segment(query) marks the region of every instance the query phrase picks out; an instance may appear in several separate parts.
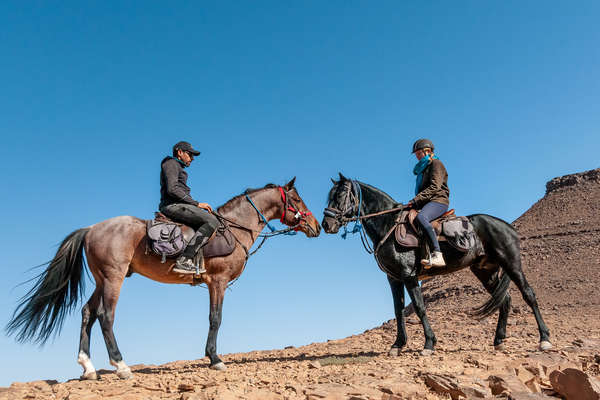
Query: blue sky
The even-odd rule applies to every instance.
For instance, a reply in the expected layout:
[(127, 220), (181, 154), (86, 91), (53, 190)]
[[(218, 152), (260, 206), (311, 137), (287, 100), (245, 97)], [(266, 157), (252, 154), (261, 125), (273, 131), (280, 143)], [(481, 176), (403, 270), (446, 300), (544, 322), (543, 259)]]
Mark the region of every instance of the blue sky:
[[(188, 140), (203, 151), (189, 170), (193, 196), (217, 206), (246, 189), (271, 182), (283, 184), (296, 175), (299, 193), (320, 218), (332, 177), (339, 171), (384, 189), (399, 201), (410, 200), (414, 187), (412, 143), (422, 136), (433, 140), (450, 174), (451, 203), (459, 214), (490, 213), (512, 222), (544, 194), (544, 182), (556, 176), (600, 167), (596, 152), (600, 142), (600, 31), (596, 28), (600, 12), (599, 2), (399, 2), (395, 1), (269, 2), (64, 2), (53, 4), (41, 1), (0, 3), (0, 62), (3, 187), (3, 228), (0, 232), (4, 276), (0, 283), (0, 322), (4, 325), (27, 286), (14, 287), (34, 274), (27, 269), (50, 259), (63, 237), (74, 230), (120, 214), (150, 218), (159, 201), (159, 162), (177, 140)], [(251, 261), (241, 278), (226, 295), (218, 349), (222, 353), (300, 345), (359, 333), (393, 317), (392, 300), (385, 278), (357, 239), (326, 235), (314, 240), (299, 236), (271, 239)], [(125, 282), (116, 315), (115, 331), (126, 362), (147, 364), (202, 357), (208, 328), (208, 295), (205, 289), (161, 284), (136, 275)], [(44, 378), (68, 379), (81, 374), (76, 361), (80, 319), (78, 311), (68, 318), (61, 335), (42, 349), (0, 335), (0, 354), (13, 361), (0, 367), (0, 384)], [(99, 328), (94, 327), (91, 356), (97, 368), (108, 368), (108, 359)]]

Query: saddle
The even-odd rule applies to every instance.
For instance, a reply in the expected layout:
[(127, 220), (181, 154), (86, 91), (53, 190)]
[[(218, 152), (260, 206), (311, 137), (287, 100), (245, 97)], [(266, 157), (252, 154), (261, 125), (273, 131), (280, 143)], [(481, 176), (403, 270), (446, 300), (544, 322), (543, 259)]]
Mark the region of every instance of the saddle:
[[(461, 252), (465, 252), (478, 247), (478, 239), (470, 222), (465, 216), (455, 216), (455, 210), (451, 209), (435, 220), (430, 222), (438, 238), (438, 241), (444, 241), (448, 243), (453, 247)], [(401, 212), (397, 218), (395, 232), (395, 238), (398, 244), (403, 247), (412, 248), (419, 247), (421, 229), (416, 227), (414, 222), (418, 214), (418, 210), (410, 209)]]
[[(151, 242), (150, 246), (154, 252), (163, 257), (163, 263), (165, 258), (173, 258), (178, 256), (184, 251), (186, 246), (195, 235), (194, 229), (184, 224), (173, 221), (161, 212), (155, 212), (155, 219), (147, 221), (147, 234)], [(203, 258), (222, 257), (227, 256), (233, 252), (236, 246), (236, 241), (234, 235), (226, 225), (221, 224), (217, 229), (206, 245), (202, 248)], [(159, 251), (166, 246), (156, 246), (156, 230), (159, 230), (161, 239), (173, 244), (173, 247), (177, 247), (177, 251), (171, 254)], [(183, 246), (177, 245), (181, 242), (177, 240), (178, 230), (184, 243)]]

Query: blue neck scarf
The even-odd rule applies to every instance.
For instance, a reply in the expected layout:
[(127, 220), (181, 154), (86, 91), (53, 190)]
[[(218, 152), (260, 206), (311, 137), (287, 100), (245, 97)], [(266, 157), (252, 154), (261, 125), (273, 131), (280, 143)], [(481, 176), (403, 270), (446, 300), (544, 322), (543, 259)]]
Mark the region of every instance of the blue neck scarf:
[(415, 196), (419, 193), (422, 184), (423, 178), (423, 173), (426, 168), (431, 162), (434, 159), (439, 159), (436, 155), (428, 154), (420, 160), (414, 167), (413, 172), (416, 176)]

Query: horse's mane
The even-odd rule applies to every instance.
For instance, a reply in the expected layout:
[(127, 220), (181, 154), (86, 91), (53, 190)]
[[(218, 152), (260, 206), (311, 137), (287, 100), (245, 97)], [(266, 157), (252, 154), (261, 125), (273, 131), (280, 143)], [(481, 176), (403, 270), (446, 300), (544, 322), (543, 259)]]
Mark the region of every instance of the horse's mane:
[(388, 200), (389, 201), (396, 204), (399, 203), (388, 194), (382, 190), (371, 185), (357, 180), (358, 183), (363, 186), (377, 193)]
[(247, 188), (244, 192), (232, 198), (217, 208), (217, 211), (221, 212), (221, 211), (225, 212), (229, 210), (228, 206), (232, 206), (240, 200), (244, 198), (247, 194), (251, 194), (265, 189), (276, 188), (280, 186), (272, 183), (267, 183), (264, 187), (260, 188)]
[[(380, 195), (387, 200), (395, 204), (400, 204), (395, 200), (388, 194), (382, 190), (366, 183), (362, 182), (363, 181), (353, 180), (358, 183), (362, 186)], [(334, 185), (328, 194), (328, 205), (332, 199), (333, 194), (335, 186)], [(339, 181), (338, 180), (335, 185), (339, 185)]]

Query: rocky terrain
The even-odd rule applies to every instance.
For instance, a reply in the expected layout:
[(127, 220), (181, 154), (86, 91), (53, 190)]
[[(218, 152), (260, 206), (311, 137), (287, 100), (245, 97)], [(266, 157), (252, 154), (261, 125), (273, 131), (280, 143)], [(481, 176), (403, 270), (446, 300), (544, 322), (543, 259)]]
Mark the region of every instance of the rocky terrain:
[(547, 183), (546, 195), (513, 223), (521, 237), (523, 268), (537, 295), (541, 310), (551, 332), (554, 349), (543, 353), (537, 349), (538, 335), (534, 317), (513, 285), (511, 291), (513, 301), (505, 350), (496, 351), (492, 345), (496, 317), (478, 321), (469, 316), (469, 311), (487, 298), (487, 294), (468, 270), (427, 281), (423, 286), (428, 305), (429, 317), (438, 338), (436, 352), (431, 356), (420, 356), (424, 338), (421, 327), (416, 317), (407, 310), (409, 344), (399, 356), (388, 356), (389, 347), (395, 338), (395, 321), (388, 321), (359, 335), (296, 348), (223, 355), (229, 369), (225, 373), (209, 370), (206, 360), (179, 361), (161, 365), (133, 365), (134, 379), (119, 380), (112, 371), (100, 371), (100, 381), (71, 380), (67, 382), (43, 381), (13, 384), (8, 388), (0, 388), (0, 399), (67, 399), (71, 400), (116, 399), (309, 399), (342, 399), (367, 400), (488, 398), (537, 399), (561, 398), (583, 400), (600, 398), (600, 298), (598, 294), (600, 279), (600, 168), (582, 173), (556, 178)]

